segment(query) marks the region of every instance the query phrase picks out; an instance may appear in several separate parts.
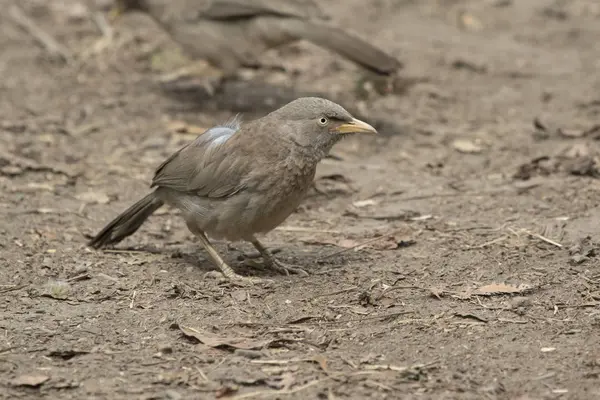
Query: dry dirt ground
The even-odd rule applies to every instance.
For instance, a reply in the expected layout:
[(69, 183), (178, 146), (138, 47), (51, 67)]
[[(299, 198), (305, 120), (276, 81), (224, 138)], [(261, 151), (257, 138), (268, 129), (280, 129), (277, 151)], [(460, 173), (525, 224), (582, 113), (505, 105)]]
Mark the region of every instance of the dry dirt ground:
[[(176, 212), (167, 209), (151, 218), (140, 231), (110, 251), (87, 250), (86, 240), (146, 191), (154, 168), (169, 154), (194, 137), (198, 130), (229, 118), (235, 110), (208, 104), (189, 104), (157, 90), (156, 79), (171, 64), (173, 44), (146, 17), (131, 14), (114, 26), (113, 41), (105, 40), (80, 4), (70, 1), (18, 1), (24, 13), (68, 50), (67, 63), (50, 55), (16, 21), (8, 6), (0, 10), (0, 254), (0, 397), (63, 399), (201, 399), (222, 398), (339, 399), (585, 399), (600, 398), (600, 270), (598, 266), (600, 171), (600, 5), (596, 0), (326, 1), (323, 5), (335, 24), (347, 25), (403, 60), (401, 87), (385, 97), (356, 91), (357, 69), (313, 46), (302, 43), (273, 53), (291, 71), (273, 79), (342, 96), (344, 105), (361, 109), (365, 115), (385, 116), (401, 128), (384, 130), (378, 138), (352, 138), (340, 144), (320, 168), (315, 190), (285, 224), (264, 239), (284, 261), (304, 266), (310, 277), (273, 276), (273, 286), (239, 289), (221, 281)], [(263, 270), (243, 266), (239, 259), (247, 244), (216, 242), (218, 248), (241, 274), (266, 275)]]

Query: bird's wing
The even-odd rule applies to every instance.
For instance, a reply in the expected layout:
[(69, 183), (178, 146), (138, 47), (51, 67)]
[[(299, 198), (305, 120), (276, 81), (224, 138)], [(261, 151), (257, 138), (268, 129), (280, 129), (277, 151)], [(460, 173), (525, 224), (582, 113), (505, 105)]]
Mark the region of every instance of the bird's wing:
[(193, 193), (199, 196), (213, 198), (226, 197), (238, 192), (243, 189), (243, 178), (250, 165), (249, 160), (231, 154), (232, 147), (229, 142), (238, 131), (238, 127), (228, 126), (218, 126), (210, 129), (200, 135), (193, 141), (172, 155), (157, 168), (151, 186), (164, 187), (186, 193)]
[(245, 18), (268, 15), (285, 17), (306, 18), (327, 18), (317, 3), (312, 0), (214, 0), (200, 13), (203, 18), (223, 20), (241, 18)]

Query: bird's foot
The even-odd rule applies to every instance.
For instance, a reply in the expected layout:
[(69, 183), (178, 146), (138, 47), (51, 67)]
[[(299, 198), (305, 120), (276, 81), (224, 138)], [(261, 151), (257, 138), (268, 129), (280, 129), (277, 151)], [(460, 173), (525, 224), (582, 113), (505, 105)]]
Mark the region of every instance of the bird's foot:
[(257, 278), (259, 277), (249, 277), (240, 275), (236, 273), (232, 270), (225, 270), (221, 270), (222, 275), (226, 280), (228, 282), (236, 286), (245, 287), (249, 287), (257, 285), (268, 285), (274, 282), (272, 280)]
[(281, 274), (288, 276), (291, 274), (306, 276), (310, 275), (306, 271), (302, 269), (297, 267), (293, 267), (278, 260), (276, 258), (266, 259), (261, 263), (252, 258), (248, 258), (243, 261), (245, 265), (257, 268), (261, 268), (270, 269), (276, 271)]
[(276, 259), (272, 259), (271, 262), (265, 262), (266, 267), (287, 275), (294, 274), (304, 276), (309, 276), (309, 274), (303, 269), (297, 267), (293, 267), (282, 262)]

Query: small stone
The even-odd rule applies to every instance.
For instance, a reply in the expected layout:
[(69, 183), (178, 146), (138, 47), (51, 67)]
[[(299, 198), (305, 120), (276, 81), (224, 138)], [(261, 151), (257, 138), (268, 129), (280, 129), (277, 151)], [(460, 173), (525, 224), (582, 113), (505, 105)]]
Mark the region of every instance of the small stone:
[(178, 400), (182, 399), (182, 395), (179, 393), (173, 390), (168, 390), (165, 392), (165, 396), (167, 399), (174, 400)]
[(172, 354), (173, 352), (173, 348), (171, 345), (167, 344), (162, 344), (164, 345), (159, 346), (159, 349), (160, 353), (165, 354)]

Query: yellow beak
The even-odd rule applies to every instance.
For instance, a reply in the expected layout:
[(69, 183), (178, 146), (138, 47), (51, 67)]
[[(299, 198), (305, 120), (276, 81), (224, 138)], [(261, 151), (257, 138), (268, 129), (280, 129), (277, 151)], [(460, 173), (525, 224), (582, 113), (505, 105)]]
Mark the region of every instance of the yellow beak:
[(377, 130), (372, 126), (365, 122), (355, 118), (353, 118), (350, 122), (340, 125), (333, 129), (334, 133), (344, 134), (357, 133), (365, 133), (378, 134)]

